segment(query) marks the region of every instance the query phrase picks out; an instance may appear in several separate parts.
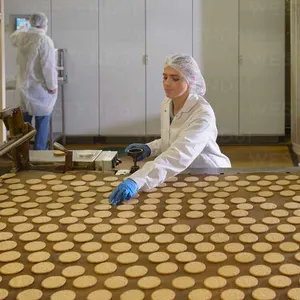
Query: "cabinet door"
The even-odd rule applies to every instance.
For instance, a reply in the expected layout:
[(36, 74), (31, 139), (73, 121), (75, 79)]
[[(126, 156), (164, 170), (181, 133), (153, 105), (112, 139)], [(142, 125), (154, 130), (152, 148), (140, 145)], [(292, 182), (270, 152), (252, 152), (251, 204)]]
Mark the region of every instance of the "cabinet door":
[(238, 134), (238, 120), (239, 116), (238, 103), (238, 77), (239, 73), (238, 58), (238, 0), (194, 0), (194, 17), (193, 44), (194, 56), (198, 63), (205, 79), (207, 88), (206, 99), (212, 106), (215, 112), (219, 134), (225, 135)]
[(164, 61), (165, 57), (171, 54), (178, 53), (184, 53), (192, 55), (192, 34), (193, 30), (192, 23), (192, 0), (146, 0), (146, 45), (148, 58), (147, 71), (147, 85), (146, 108), (147, 114), (146, 135), (156, 135), (160, 134), (160, 112), (161, 104), (165, 96), (163, 89), (162, 80)]
[(285, 0), (240, 0), (240, 53), (241, 57), (240, 68), (240, 134), (284, 135), (285, 94)]
[(101, 135), (112, 136), (124, 136), (145, 135), (145, 67), (143, 58), (145, 53), (145, 5), (144, 1), (138, 0), (128, 0), (124, 1), (116, 0), (100, 0), (100, 90), (100, 131)]
[(99, 122), (98, 67), (98, 0), (52, 0), (52, 35), (56, 48), (67, 48), (66, 59), (66, 71), (68, 74), (68, 82), (65, 86), (65, 127), (67, 135), (95, 135), (99, 134)]

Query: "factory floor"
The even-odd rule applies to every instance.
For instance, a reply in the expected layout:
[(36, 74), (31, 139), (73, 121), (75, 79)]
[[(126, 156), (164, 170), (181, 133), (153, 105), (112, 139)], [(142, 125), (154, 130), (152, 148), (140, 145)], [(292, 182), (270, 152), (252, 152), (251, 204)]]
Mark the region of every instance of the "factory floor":
[[(283, 145), (273, 146), (226, 146), (220, 146), (222, 152), (229, 157), (234, 168), (257, 168), (280, 167), (293, 167), (295, 164), (295, 160), (294, 162), (288, 146)], [(122, 163), (119, 168), (126, 169), (132, 165), (132, 159), (124, 154), (124, 150), (127, 145), (115, 144), (108, 145), (94, 144), (81, 145), (69, 144), (66, 148), (75, 150), (86, 149), (98, 149), (111, 150), (118, 151), (120, 157), (122, 161)], [(144, 163), (140, 163), (141, 165)]]

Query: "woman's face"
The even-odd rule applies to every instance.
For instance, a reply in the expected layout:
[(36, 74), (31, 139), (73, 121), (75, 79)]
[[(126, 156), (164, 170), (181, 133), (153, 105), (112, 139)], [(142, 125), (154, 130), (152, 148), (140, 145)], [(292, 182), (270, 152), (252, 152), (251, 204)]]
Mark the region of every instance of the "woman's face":
[(176, 70), (171, 67), (167, 66), (169, 67), (164, 68), (163, 79), (163, 84), (166, 96), (166, 97), (171, 98), (173, 99), (181, 96), (185, 93), (186, 93), (189, 88), (189, 85), (179, 71)]

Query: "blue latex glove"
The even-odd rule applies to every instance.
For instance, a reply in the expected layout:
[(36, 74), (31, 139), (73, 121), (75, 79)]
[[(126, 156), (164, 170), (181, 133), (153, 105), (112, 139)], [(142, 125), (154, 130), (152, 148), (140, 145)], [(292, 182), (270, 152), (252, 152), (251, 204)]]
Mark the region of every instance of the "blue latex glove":
[(132, 149), (136, 149), (137, 148), (142, 149), (144, 150), (142, 154), (136, 159), (139, 161), (140, 161), (150, 156), (151, 155), (151, 151), (150, 147), (145, 144), (137, 143), (133, 143), (135, 144), (130, 144), (125, 150), (125, 152), (127, 152)]
[(118, 185), (118, 187), (110, 194), (109, 199), (110, 204), (111, 204), (114, 206), (119, 204), (126, 200), (130, 200), (137, 192), (138, 191), (138, 187), (136, 183), (131, 179), (129, 178), (125, 180), (125, 181)]

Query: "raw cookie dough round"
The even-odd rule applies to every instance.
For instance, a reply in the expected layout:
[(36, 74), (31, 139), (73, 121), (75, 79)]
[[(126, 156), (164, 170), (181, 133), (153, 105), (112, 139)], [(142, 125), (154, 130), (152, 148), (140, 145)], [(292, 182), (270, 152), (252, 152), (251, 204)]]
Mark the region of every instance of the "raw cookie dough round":
[(160, 234), (155, 237), (155, 241), (158, 243), (163, 244), (168, 244), (173, 242), (175, 238), (172, 234), (164, 233), (162, 234)]
[(131, 250), (132, 246), (130, 243), (126, 243), (125, 242), (121, 243), (117, 243), (112, 245), (110, 249), (112, 252), (117, 253), (122, 253), (127, 252)]
[(32, 263), (37, 263), (41, 262), (46, 261), (50, 258), (50, 253), (43, 251), (39, 251), (41, 252), (37, 252), (30, 254), (27, 258), (27, 260)]
[(206, 278), (203, 283), (206, 288), (213, 289), (219, 289), (225, 287), (227, 283), (226, 279), (222, 278), (224, 277), (216, 276), (213, 276)]
[(170, 229), (175, 233), (180, 234), (189, 232), (191, 228), (189, 225), (183, 224), (178, 224), (180, 225), (175, 225)]
[(205, 234), (213, 232), (215, 229), (216, 228), (212, 225), (208, 224), (202, 224), (198, 226), (197, 225), (196, 230), (197, 232), (203, 234)]
[(209, 290), (205, 289), (198, 289), (191, 291), (188, 296), (188, 299), (191, 300), (208, 300), (212, 299), (212, 294)]
[[(18, 300), (38, 300), (42, 298), (43, 294), (43, 292), (37, 289), (28, 289), (19, 293), (16, 298)], [(0, 295), (0, 299), (3, 299), (5, 298), (1, 298), (1, 296)]]
[(155, 243), (145, 243), (139, 246), (139, 251), (143, 253), (150, 253), (157, 252), (159, 249), (159, 245)]
[(51, 272), (55, 269), (55, 265), (53, 263), (49, 262), (41, 262), (32, 266), (31, 271), (32, 273), (37, 274), (46, 274)]
[(206, 253), (214, 251), (215, 247), (214, 244), (207, 242), (203, 242), (196, 244), (194, 248), (197, 252), (202, 253)]
[(254, 276), (259, 277), (265, 277), (270, 275), (272, 271), (270, 267), (265, 265), (254, 265), (249, 269), (249, 273)]
[(120, 239), (121, 241), (122, 236), (118, 233), (106, 233), (108, 234), (104, 234), (101, 238), (103, 242), (109, 243), (118, 242)]
[(104, 262), (95, 266), (94, 269), (95, 273), (96, 273), (100, 275), (105, 275), (113, 273), (117, 270), (117, 265), (111, 262)]
[(282, 242), (285, 238), (283, 234), (279, 233), (269, 233), (265, 235), (265, 239), (269, 242), (273, 243), (277, 243)]
[(185, 263), (184, 269), (187, 273), (194, 274), (196, 274), (204, 272), (206, 269), (206, 267), (204, 263), (200, 262), (190, 262), (186, 264)]
[(4, 265), (0, 268), (0, 273), (2, 273), (4, 275), (11, 275), (19, 273), (24, 269), (24, 265), (22, 263), (16, 262), (11, 262)]
[(116, 259), (118, 263), (123, 264), (128, 264), (135, 263), (139, 258), (139, 256), (138, 255), (134, 253), (127, 252), (122, 254), (121, 254), (116, 258), (118, 259)]
[(148, 234), (142, 233), (138, 233), (133, 235), (130, 237), (130, 240), (131, 242), (140, 244), (145, 243), (149, 241), (150, 237)]
[(120, 300), (133, 300), (131, 299), (139, 300), (143, 300), (145, 297), (145, 293), (139, 290), (135, 289), (136, 290), (128, 290), (122, 293), (120, 297)]
[(76, 234), (73, 238), (74, 241), (76, 242), (83, 243), (91, 241), (94, 237), (94, 235), (90, 233), (78, 233), (80, 234)]
[(153, 289), (157, 287), (161, 284), (161, 281), (159, 277), (151, 276), (147, 276), (142, 278), (137, 282), (137, 284), (139, 288), (148, 290), (149, 289)]
[[(160, 300), (162, 299), (167, 300), (171, 300), (175, 299), (176, 295), (177, 294), (173, 291), (169, 289), (159, 289), (152, 293), (151, 298), (153, 300)], [(122, 298), (121, 300), (123, 300)]]
[(258, 238), (258, 236), (252, 233), (243, 233), (245, 234), (241, 234), (239, 237), (239, 240), (244, 243), (253, 243), (257, 242)]
[(236, 276), (240, 273), (240, 269), (236, 266), (232, 265), (227, 265), (220, 267), (218, 270), (218, 275), (219, 275), (223, 277), (228, 278)]
[(291, 285), (292, 283), (291, 279), (289, 277), (281, 275), (278, 275), (270, 277), (268, 281), (271, 286), (277, 288), (285, 288)]
[(112, 293), (109, 291), (102, 289), (104, 290), (97, 290), (92, 292), (87, 296), (87, 300), (100, 300), (98, 299), (105, 300), (111, 300), (112, 298)]
[(62, 299), (67, 300), (74, 300), (76, 297), (76, 293), (74, 291), (70, 290), (60, 290), (62, 291), (58, 291), (52, 294), (50, 300), (60, 300)]
[(250, 288), (254, 287), (258, 285), (258, 279), (256, 277), (252, 276), (244, 275), (246, 276), (241, 276), (236, 279), (235, 282), (236, 285), (241, 288)]
[(175, 254), (186, 251), (187, 249), (187, 245), (182, 243), (175, 243), (173, 244), (169, 244), (166, 249), (167, 249), (168, 252), (173, 253), (177, 253)]
[(290, 290), (289, 290), (287, 294), (289, 298), (289, 299), (294, 300), (299, 300), (300, 298), (300, 288), (294, 288)]
[(225, 262), (223, 261), (227, 260), (227, 255), (225, 253), (219, 252), (211, 252), (206, 255), (206, 259), (210, 262), (215, 263)]
[(190, 262), (196, 260), (197, 257), (195, 253), (191, 252), (180, 252), (182, 253), (178, 253), (175, 257), (175, 259), (179, 262), (185, 263)]
[(253, 262), (256, 258), (257, 257), (253, 254), (249, 252), (241, 252), (235, 255), (235, 259), (237, 262), (245, 264)]
[(182, 277), (178, 277), (172, 280), (172, 286), (177, 289), (182, 290), (188, 289), (194, 286), (195, 284), (195, 280), (193, 278), (186, 276), (180, 276)]
[(286, 234), (287, 233), (291, 233), (296, 231), (296, 227), (294, 225), (288, 224), (281, 224), (277, 226), (277, 230), (282, 233)]
[(9, 252), (4, 252), (0, 254), (0, 261), (1, 263), (5, 263), (12, 262), (19, 259), (21, 257), (21, 253), (17, 251), (7, 251)]
[(148, 270), (145, 266), (141, 266), (137, 265), (138, 266), (132, 266), (126, 269), (125, 271), (125, 275), (128, 277), (133, 278), (137, 278), (145, 276), (147, 274)]
[(294, 276), (300, 274), (300, 266), (299, 266), (295, 264), (284, 264), (279, 267), (279, 271), (284, 275), (289, 276)]
[(268, 243), (262, 242), (258, 242), (260, 243), (256, 243), (252, 245), (252, 250), (259, 253), (264, 253), (268, 252), (272, 250), (272, 245)]
[(81, 254), (77, 252), (66, 252), (62, 254), (58, 257), (58, 260), (63, 263), (72, 263), (77, 261), (81, 258)]
[(97, 278), (93, 276), (87, 275), (82, 275), (84, 276), (77, 277), (73, 282), (73, 286), (80, 289), (89, 288), (97, 284)]
[[(147, 226), (146, 231), (149, 233), (155, 234), (163, 232), (165, 230), (165, 226), (158, 224), (155, 224)], [(134, 232), (138, 229), (136, 227), (136, 230)], [(132, 231), (131, 233), (133, 233)]]
[(254, 224), (250, 226), (250, 230), (255, 233), (264, 233), (268, 231), (269, 229), (269, 227), (267, 225), (263, 224)]
[(63, 252), (68, 251), (74, 248), (75, 244), (69, 241), (62, 241), (64, 242), (60, 242), (53, 245), (53, 250), (57, 252)]
[(223, 291), (221, 294), (221, 299), (224, 300), (241, 300), (245, 299), (245, 294), (241, 290), (235, 289), (230, 289)]
[(291, 253), (291, 252), (295, 252), (299, 250), (299, 245), (293, 242), (284, 242), (280, 244), (279, 247), (281, 251)]
[(41, 250), (45, 248), (46, 247), (46, 243), (41, 241), (34, 241), (29, 243), (28, 243), (24, 246), (24, 250), (28, 252), (36, 252)]
[(176, 273), (178, 269), (178, 265), (174, 263), (170, 262), (163, 262), (156, 266), (156, 272), (160, 274), (166, 275)]
[(8, 283), (11, 288), (24, 288), (30, 286), (34, 281), (34, 277), (33, 277), (29, 275), (19, 275), (21, 276), (14, 277), (11, 279), (10, 279), (9, 283)]
[(84, 274), (85, 270), (85, 268), (81, 266), (70, 266), (62, 270), (62, 275), (67, 278), (71, 278), (78, 277)]
[(87, 260), (88, 262), (93, 263), (100, 263), (108, 260), (109, 256), (107, 253), (103, 252), (98, 252), (94, 253), (93, 253), (89, 255), (88, 254)]
[(128, 283), (128, 279), (122, 276), (114, 276), (105, 280), (104, 285), (106, 288), (113, 289), (119, 289), (125, 287)]
[(153, 262), (154, 263), (161, 263), (166, 261), (169, 260), (170, 256), (168, 253), (164, 252), (155, 252), (151, 253), (148, 257), (149, 261)]
[(228, 235), (224, 233), (215, 233), (210, 236), (210, 240), (215, 243), (220, 244), (218, 243), (223, 243), (228, 242), (230, 238), (229, 235)]
[(285, 258), (282, 254), (274, 252), (270, 252), (270, 253), (265, 254), (263, 258), (265, 262), (269, 262), (267, 263), (273, 264), (282, 263), (285, 259)]
[(244, 251), (244, 245), (240, 243), (229, 243), (224, 246), (224, 250), (229, 253), (238, 253)]
[(204, 238), (202, 234), (196, 233), (193, 233), (189, 234), (184, 237), (184, 241), (188, 243), (194, 244), (202, 242)]

